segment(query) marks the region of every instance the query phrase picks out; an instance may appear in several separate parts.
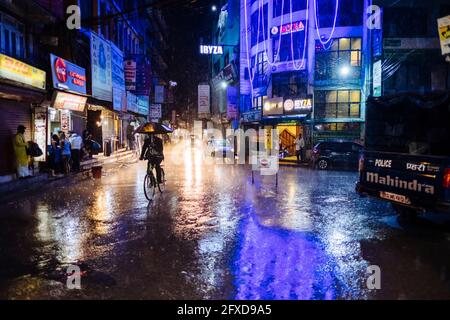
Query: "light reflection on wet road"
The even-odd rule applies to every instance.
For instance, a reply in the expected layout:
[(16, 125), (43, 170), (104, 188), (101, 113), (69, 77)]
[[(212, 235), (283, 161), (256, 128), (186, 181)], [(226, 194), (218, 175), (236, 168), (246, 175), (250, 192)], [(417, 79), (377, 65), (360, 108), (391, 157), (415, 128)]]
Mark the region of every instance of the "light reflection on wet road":
[[(321, 172), (300, 168), (281, 168), (279, 177), (280, 185), (276, 189), (273, 177), (256, 177), (255, 185), (251, 184), (249, 167), (226, 165), (204, 165), (201, 153), (180, 147), (171, 148), (166, 158), (167, 190), (149, 206), (142, 191), (142, 183), (145, 173), (145, 163), (132, 164), (98, 181), (86, 181), (76, 185), (29, 196), (19, 202), (0, 205), (0, 298), (16, 299), (51, 298), (233, 299), (367, 299), (450, 298), (449, 266), (450, 229), (446, 223), (436, 224), (423, 219), (408, 225), (399, 225), (390, 207), (384, 203), (360, 197), (353, 192), (357, 172)], [(68, 290), (65, 285), (67, 265), (79, 264), (84, 272), (81, 290)], [(382, 274), (382, 290), (370, 292), (366, 287), (366, 267), (379, 264)]]

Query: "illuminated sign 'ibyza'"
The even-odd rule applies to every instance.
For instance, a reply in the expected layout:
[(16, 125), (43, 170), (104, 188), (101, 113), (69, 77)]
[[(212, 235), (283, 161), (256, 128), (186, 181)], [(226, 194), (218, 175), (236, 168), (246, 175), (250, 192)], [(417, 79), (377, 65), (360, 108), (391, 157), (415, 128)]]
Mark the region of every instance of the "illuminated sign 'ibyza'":
[(221, 46), (203, 45), (201, 45), (200, 48), (200, 53), (203, 54), (223, 55), (223, 47)]

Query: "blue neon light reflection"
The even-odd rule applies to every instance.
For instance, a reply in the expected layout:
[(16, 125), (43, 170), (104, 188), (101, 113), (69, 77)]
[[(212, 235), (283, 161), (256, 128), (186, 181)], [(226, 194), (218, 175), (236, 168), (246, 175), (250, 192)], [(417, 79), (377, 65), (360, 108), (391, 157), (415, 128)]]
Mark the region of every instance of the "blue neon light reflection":
[(270, 300), (283, 300), (287, 299), (300, 300), (313, 300), (317, 299), (330, 300), (340, 296), (337, 292), (338, 282), (334, 276), (334, 267), (316, 239), (305, 233), (295, 232), (258, 225), (253, 218), (249, 217), (242, 222), (239, 242), (233, 266), (235, 281), (236, 294), (235, 299), (242, 300), (246, 299), (251, 300), (263, 299)]

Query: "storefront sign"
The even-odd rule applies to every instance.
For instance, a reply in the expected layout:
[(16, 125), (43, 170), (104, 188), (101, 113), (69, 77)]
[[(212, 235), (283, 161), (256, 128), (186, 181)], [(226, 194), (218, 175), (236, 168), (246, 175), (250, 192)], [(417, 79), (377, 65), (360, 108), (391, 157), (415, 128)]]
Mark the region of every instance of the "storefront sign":
[(138, 113), (143, 115), (148, 116), (149, 112), (149, 97), (147, 96), (137, 96), (137, 99)]
[(256, 110), (247, 112), (241, 114), (242, 120), (242, 122), (246, 123), (251, 122), (257, 122), (261, 120), (261, 111), (259, 110)]
[(111, 54), (111, 47), (108, 41), (105, 40), (92, 31), (91, 33), (91, 45), (92, 91), (92, 96), (98, 99), (112, 102), (112, 77)]
[(150, 117), (153, 121), (157, 119), (159, 120), (162, 116), (161, 104), (152, 104), (150, 107)]
[(283, 35), (298, 32), (300, 31), (304, 31), (305, 29), (304, 21), (298, 21), (291, 23), (285, 24), (280, 27), (276, 26), (272, 27), (271, 32), (272, 36), (279, 35), (280, 31), (282, 36)]
[(237, 119), (238, 117), (237, 91), (237, 87), (232, 86), (228, 86), (230, 87), (227, 87), (227, 118), (228, 120), (233, 119)]
[(36, 107), (34, 110), (34, 142), (38, 144), (39, 147), (43, 152), (42, 156), (33, 159), (36, 161), (41, 162), (46, 162), (46, 153), (45, 151), (47, 147), (46, 139), (47, 119), (47, 109), (43, 107)]
[(10, 80), (44, 90), (46, 89), (46, 73), (43, 71), (10, 57), (0, 53), (0, 78), (2, 78)]
[(131, 92), (127, 92), (127, 111), (129, 111), (137, 113), (139, 112), (137, 102), (137, 97), (133, 94)]
[(86, 94), (86, 74), (85, 69), (78, 66), (66, 60), (52, 54), (50, 54), (51, 69), (52, 71), (53, 87), (57, 89), (64, 90), (72, 91), (77, 93)]
[(311, 112), (312, 110), (312, 99), (286, 99), (284, 102), (284, 114), (287, 115), (296, 115), (307, 114)]
[(280, 97), (276, 98), (268, 99), (264, 102), (263, 116), (303, 115), (309, 114), (312, 110), (312, 98), (289, 98), (285, 99)]
[(198, 114), (210, 114), (210, 86), (208, 85), (198, 85)]
[(131, 91), (135, 91), (136, 89), (136, 82), (137, 68), (137, 64), (135, 60), (133, 59), (128, 59), (124, 62), (125, 82), (126, 86), (126, 90)]
[(77, 95), (64, 92), (56, 91), (54, 94), (52, 106), (57, 109), (62, 109), (76, 111), (83, 112), (87, 101), (87, 97)]
[(373, 64), (373, 96), (376, 97), (380, 97), (382, 93), (382, 61), (380, 60)]
[(164, 103), (164, 86), (160, 85), (156, 85), (155, 88), (155, 103)]
[(125, 80), (124, 73), (123, 54), (121, 50), (111, 43), (111, 56), (112, 78), (113, 100), (113, 109), (117, 111), (121, 111), (123, 110), (126, 97)]
[(200, 45), (200, 54), (205, 55), (222, 55), (223, 53), (223, 48), (222, 46), (204, 45)]
[(445, 55), (450, 54), (450, 15), (445, 17), (438, 19), (438, 27), (439, 35), (441, 46), (442, 55)]
[(271, 99), (267, 99), (264, 101), (263, 110), (263, 116), (283, 115), (283, 98), (273, 98)]

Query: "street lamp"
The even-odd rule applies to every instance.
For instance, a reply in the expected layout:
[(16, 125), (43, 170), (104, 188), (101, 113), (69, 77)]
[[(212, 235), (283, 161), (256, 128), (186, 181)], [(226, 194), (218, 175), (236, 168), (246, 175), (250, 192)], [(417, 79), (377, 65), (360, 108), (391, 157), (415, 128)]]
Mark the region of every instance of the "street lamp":
[(350, 70), (349, 66), (342, 66), (340, 70), (340, 74), (341, 76), (346, 77), (350, 74)]
[(212, 12), (216, 12), (217, 10), (217, 6), (216, 5), (212, 5), (211, 8)]
[(223, 90), (227, 89), (228, 85), (228, 82), (224, 81), (222, 81), (221, 84), (222, 89), (225, 89)]

